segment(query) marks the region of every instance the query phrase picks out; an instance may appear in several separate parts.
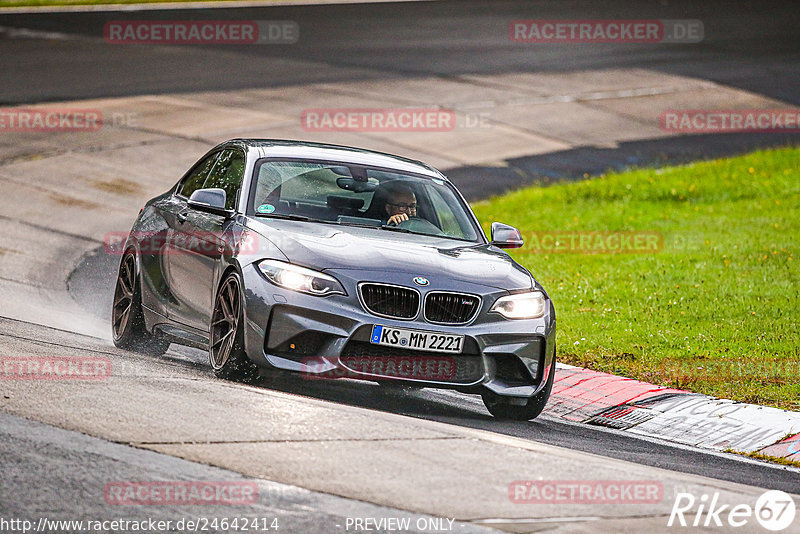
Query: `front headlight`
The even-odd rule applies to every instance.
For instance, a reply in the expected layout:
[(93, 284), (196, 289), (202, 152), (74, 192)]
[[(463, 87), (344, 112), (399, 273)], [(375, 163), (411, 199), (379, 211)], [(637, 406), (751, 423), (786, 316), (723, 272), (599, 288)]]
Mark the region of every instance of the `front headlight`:
[(335, 278), (320, 272), (277, 260), (264, 260), (257, 265), (269, 281), (278, 286), (288, 289), (317, 296), (325, 296), (335, 294), (347, 295), (344, 289)]
[(502, 297), (497, 300), (490, 311), (499, 313), (507, 319), (531, 319), (543, 316), (545, 311), (546, 301), (544, 296), (541, 292), (535, 291), (531, 292), (511, 295)]

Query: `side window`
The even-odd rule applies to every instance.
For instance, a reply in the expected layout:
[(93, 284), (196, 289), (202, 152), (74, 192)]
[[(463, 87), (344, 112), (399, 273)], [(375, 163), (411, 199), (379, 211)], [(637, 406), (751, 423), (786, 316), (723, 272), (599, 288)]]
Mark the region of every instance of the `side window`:
[(226, 209), (235, 209), (236, 198), (242, 184), (245, 162), (245, 158), (243, 153), (237, 150), (226, 150), (221, 152), (216, 164), (209, 174), (203, 186), (205, 188), (220, 188), (226, 191)]
[(178, 191), (179, 195), (189, 198), (194, 191), (203, 187), (203, 185), (217, 158), (218, 153), (214, 153), (203, 160), (192, 170), (190, 175), (186, 178)]

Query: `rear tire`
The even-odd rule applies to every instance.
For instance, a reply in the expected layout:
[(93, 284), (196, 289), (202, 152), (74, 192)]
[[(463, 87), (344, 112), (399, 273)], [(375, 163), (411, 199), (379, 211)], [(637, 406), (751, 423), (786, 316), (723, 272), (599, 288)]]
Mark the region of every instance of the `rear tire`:
[(132, 250), (127, 250), (121, 261), (115, 289), (112, 311), (112, 335), (115, 346), (121, 348), (151, 355), (159, 356), (164, 354), (168, 348), (170, 343), (163, 339), (158, 338), (147, 331), (142, 310), (140, 285), (136, 267), (136, 253)]
[(255, 382), (259, 376), (258, 368), (247, 356), (244, 349), (243, 303), (240, 277), (235, 271), (225, 277), (217, 292), (211, 319), (209, 342), (209, 360), (215, 375), (222, 379), (248, 383)]
[(482, 399), (487, 409), (495, 418), (525, 421), (533, 420), (541, 414), (550, 396), (555, 375), (556, 366), (554, 357), (545, 387), (538, 393), (532, 397), (527, 399), (521, 404), (516, 404), (512, 403), (515, 399), (518, 403), (520, 400), (512, 397), (502, 396), (490, 391), (482, 392)]

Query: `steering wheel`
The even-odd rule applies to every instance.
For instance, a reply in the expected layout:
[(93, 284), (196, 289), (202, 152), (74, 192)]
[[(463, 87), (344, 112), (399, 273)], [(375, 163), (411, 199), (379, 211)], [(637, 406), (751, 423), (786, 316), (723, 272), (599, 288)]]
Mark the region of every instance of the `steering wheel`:
[(442, 232), (438, 227), (427, 220), (416, 216), (414, 216), (396, 225), (399, 228), (406, 229), (413, 232), (438, 235)]

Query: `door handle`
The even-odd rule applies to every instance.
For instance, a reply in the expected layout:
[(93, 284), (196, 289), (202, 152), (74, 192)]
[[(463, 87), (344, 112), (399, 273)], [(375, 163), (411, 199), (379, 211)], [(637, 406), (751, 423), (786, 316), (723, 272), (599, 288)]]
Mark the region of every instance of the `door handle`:
[(188, 211), (183, 211), (178, 213), (176, 217), (178, 222), (182, 224), (188, 219), (189, 213)]

